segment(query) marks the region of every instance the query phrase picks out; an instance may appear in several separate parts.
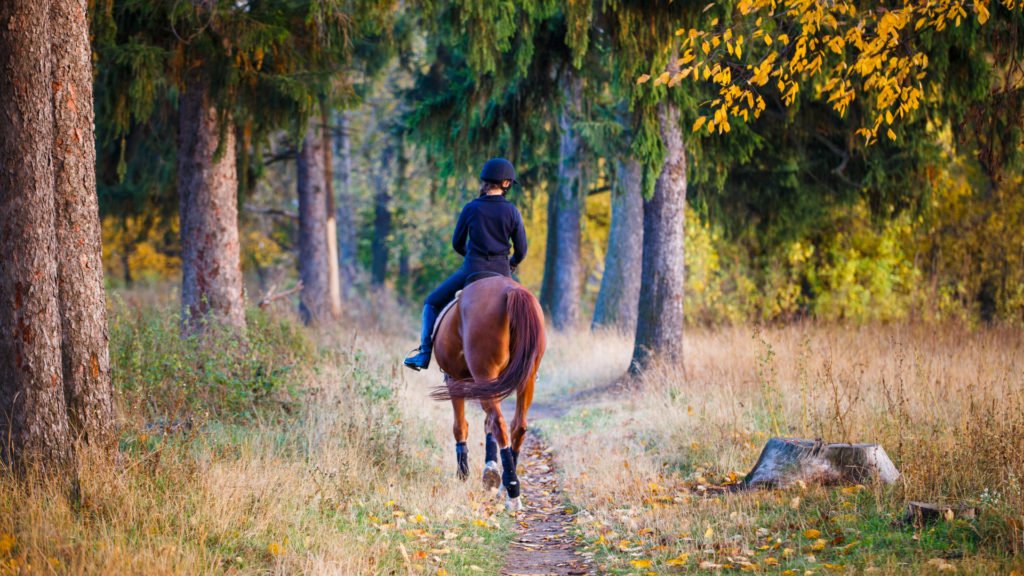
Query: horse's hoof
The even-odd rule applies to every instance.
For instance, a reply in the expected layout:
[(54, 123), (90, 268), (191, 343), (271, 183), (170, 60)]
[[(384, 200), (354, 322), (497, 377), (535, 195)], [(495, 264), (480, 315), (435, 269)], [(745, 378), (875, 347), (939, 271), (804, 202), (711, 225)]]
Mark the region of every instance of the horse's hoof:
[(516, 513), (522, 511), (524, 506), (523, 505), (521, 496), (518, 496), (514, 498), (507, 498), (505, 504), (506, 510), (510, 513)]
[(485, 465), (482, 478), (483, 484), (486, 489), (492, 490), (500, 488), (502, 484), (501, 479), (501, 472), (497, 462), (491, 461), (485, 463)]

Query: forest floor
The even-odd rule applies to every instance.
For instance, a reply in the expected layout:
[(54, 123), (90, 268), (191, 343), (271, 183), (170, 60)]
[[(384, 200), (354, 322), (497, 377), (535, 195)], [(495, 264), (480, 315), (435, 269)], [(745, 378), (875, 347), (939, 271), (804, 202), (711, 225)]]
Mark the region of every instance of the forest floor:
[[(612, 334), (554, 334), (538, 386), (537, 403), (558, 408), (558, 413), (535, 423), (554, 457), (567, 502), (575, 512), (573, 527), (581, 550), (598, 574), (759, 573), (794, 575), (833, 574), (1023, 574), (1024, 508), (1024, 442), (1020, 434), (1024, 393), (1024, 335), (1013, 329), (971, 329), (955, 326), (828, 327), (807, 325), (765, 329), (746, 327), (688, 330), (684, 367), (655, 367), (639, 381), (622, 379), (631, 347), (628, 339)], [(773, 435), (883, 444), (904, 475), (898, 485), (802, 486), (731, 494), (726, 488), (750, 470), (766, 440)], [(975, 506), (979, 517), (916, 526), (900, 523), (909, 500)]]
[[(538, 383), (521, 471), (526, 510), (514, 518), (504, 511), (502, 498), (482, 488), (483, 411), (469, 410), (471, 480), (456, 481), (451, 406), (429, 400), (430, 389), (442, 382), (437, 370), (413, 374), (398, 363), (414, 332), (404, 312), (386, 297), (349, 309), (340, 325), (316, 332), (297, 326), (291, 311), (250, 312), (247, 343), (184, 341), (177, 336), (177, 307), (162, 290), (144, 294), (115, 294), (111, 310), (111, 351), (122, 433), (115, 461), (86, 453), (80, 463), (81, 501), (70, 501), (58, 485), (0, 477), (0, 573), (151, 574), (578, 574), (760, 573), (791, 575), (865, 573), (1024, 574), (1024, 335), (1017, 329), (917, 326), (847, 327), (800, 325), (767, 329), (744, 327), (687, 330), (685, 365), (656, 367), (638, 381), (622, 380), (632, 346), (628, 338), (610, 333), (552, 333)], [(882, 443), (904, 475), (897, 486), (795, 487), (726, 496), (718, 488), (741, 479), (772, 435)], [(897, 523), (909, 500), (971, 504), (978, 516), (915, 527)]]

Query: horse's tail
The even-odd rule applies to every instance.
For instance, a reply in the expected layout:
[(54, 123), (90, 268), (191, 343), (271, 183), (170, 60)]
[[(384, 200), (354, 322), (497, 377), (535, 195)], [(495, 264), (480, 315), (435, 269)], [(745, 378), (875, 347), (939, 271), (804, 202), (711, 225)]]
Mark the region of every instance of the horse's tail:
[(471, 379), (448, 381), (447, 386), (436, 389), (432, 394), (433, 399), (446, 400), (454, 398), (502, 400), (526, 384), (536, 365), (540, 354), (540, 342), (543, 332), (543, 319), (532, 295), (529, 291), (519, 285), (506, 292), (506, 307), (509, 320), (509, 334), (510, 351), (509, 362), (496, 379), (479, 383)]

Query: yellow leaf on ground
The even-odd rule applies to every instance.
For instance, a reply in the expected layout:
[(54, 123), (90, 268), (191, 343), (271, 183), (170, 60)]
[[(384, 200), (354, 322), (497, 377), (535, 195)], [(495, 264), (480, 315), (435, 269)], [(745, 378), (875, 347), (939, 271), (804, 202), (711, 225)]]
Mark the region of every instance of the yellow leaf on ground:
[(10, 534), (5, 533), (0, 535), (0, 554), (8, 554), (12, 551), (15, 544), (16, 540), (14, 536)]
[(708, 539), (712, 538), (714, 535), (714, 530), (709, 526), (706, 530), (704, 534), (704, 538)]
[(820, 538), (821, 534), (820, 530), (814, 529), (808, 529), (803, 532), (803, 536), (808, 539), (816, 539)]
[(670, 566), (677, 566), (686, 565), (688, 562), (689, 554), (685, 553), (681, 553), (680, 555), (674, 558), (667, 560), (666, 564)]
[(637, 559), (635, 560), (631, 560), (630, 563), (633, 566), (639, 568), (647, 568), (652, 566), (652, 561), (647, 559)]

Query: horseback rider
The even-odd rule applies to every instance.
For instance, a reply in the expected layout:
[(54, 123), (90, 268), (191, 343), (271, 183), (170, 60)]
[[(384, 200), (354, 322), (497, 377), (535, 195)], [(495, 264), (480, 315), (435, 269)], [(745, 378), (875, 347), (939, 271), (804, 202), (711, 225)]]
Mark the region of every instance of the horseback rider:
[[(422, 316), (421, 343), (415, 354), (405, 360), (404, 365), (417, 371), (428, 368), (432, 352), (432, 331), (439, 313), (469, 281), (483, 275), (499, 274), (509, 278), (527, 254), (527, 240), (522, 217), (518, 209), (504, 196), (516, 179), (515, 169), (507, 159), (493, 158), (485, 163), (480, 175), (480, 196), (464, 206), (458, 219), (452, 239), (453, 249), (464, 257), (463, 266), (443, 282), (427, 297)], [(510, 242), (514, 251), (510, 258)]]

